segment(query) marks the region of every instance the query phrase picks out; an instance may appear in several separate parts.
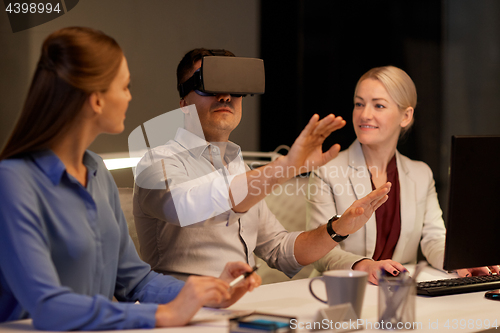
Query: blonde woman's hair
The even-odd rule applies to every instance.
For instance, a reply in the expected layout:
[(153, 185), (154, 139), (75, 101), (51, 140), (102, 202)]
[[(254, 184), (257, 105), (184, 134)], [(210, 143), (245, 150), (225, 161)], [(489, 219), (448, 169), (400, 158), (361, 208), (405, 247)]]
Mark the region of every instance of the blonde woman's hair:
[[(370, 70), (360, 77), (356, 85), (354, 97), (357, 95), (357, 91), (360, 83), (367, 79), (372, 79), (380, 81), (387, 91), (390, 96), (396, 103), (401, 111), (405, 110), (409, 107), (416, 108), (417, 100), (417, 94), (415, 84), (406, 72), (399, 68), (392, 66), (384, 66), (382, 67), (377, 67)], [(405, 127), (401, 129), (400, 136), (403, 136), (412, 126), (414, 122), (414, 117), (412, 121)]]

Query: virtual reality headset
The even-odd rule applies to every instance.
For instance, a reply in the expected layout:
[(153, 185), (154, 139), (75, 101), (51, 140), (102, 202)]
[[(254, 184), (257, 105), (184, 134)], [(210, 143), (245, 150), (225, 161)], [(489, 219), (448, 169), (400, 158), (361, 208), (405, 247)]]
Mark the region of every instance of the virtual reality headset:
[(198, 94), (205, 96), (210, 96), (222, 93), (230, 94), (233, 96), (244, 96), (248, 94), (263, 94), (265, 91), (265, 77), (264, 64), (262, 59), (241, 57), (221, 56), (204, 56), (202, 60), (201, 68), (194, 73), (191, 77), (182, 84), (178, 84), (178, 90), (181, 98), (184, 98), (191, 90), (196, 90)]

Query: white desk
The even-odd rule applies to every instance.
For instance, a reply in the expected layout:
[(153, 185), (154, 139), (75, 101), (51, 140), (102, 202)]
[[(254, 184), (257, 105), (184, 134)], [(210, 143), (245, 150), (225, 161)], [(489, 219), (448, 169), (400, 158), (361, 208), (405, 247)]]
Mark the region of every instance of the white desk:
[[(492, 324), (495, 319), (500, 326), (500, 302), (484, 299), (484, 292), (472, 293), (448, 296), (434, 297), (425, 297), (417, 296), (416, 305), (416, 322), (421, 323), (421, 328), (417, 332), (476, 332), (484, 329), (484, 327), (479, 327), (477, 323), (484, 323), (488, 319)], [(318, 309), (327, 306), (313, 298), (310, 294), (308, 289), (309, 279), (298, 280), (266, 285), (260, 287), (245, 296), (230, 309), (239, 310), (256, 310), (262, 312), (294, 316), (298, 317), (298, 323), (313, 322)], [(367, 285), (361, 318), (373, 325), (377, 322), (378, 287), (371, 285)], [(207, 333), (228, 332), (228, 323), (220, 321), (179, 328), (167, 329), (157, 329), (153, 331), (176, 332), (202, 332)], [(39, 332), (33, 329), (30, 320), (0, 324), (0, 332), (5, 333)], [(444, 273), (427, 267), (417, 280), (422, 281), (449, 277)], [(326, 297), (324, 290), (321, 286), (321, 282), (316, 282), (313, 289), (322, 297)], [(460, 320), (466, 320), (466, 329), (460, 329)], [(144, 333), (144, 330), (127, 330), (126, 333)], [(375, 332), (380, 330), (372, 329), (365, 332)], [(448, 319), (449, 329), (444, 326)], [(452, 328), (455, 323), (459, 327), (456, 329)], [(470, 320), (474, 321), (469, 329)], [(407, 267), (411, 272), (414, 267)], [(302, 333), (308, 330), (297, 330)]]

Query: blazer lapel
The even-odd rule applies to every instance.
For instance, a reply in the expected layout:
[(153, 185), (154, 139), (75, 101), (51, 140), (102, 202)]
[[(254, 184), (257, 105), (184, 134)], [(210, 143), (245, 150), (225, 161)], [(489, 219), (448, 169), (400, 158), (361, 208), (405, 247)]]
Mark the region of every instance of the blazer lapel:
[[(353, 192), (357, 201), (367, 195), (372, 191), (371, 178), (370, 174), (367, 168), (366, 162), (359, 142), (357, 138), (349, 148), (349, 167), (350, 169), (349, 180), (351, 184)], [(366, 256), (371, 258), (373, 256), (376, 244), (376, 234), (377, 232), (375, 214), (373, 214), (363, 228), (365, 231)]]
[(396, 151), (396, 156), (399, 179), (400, 187), (400, 199), (401, 227), (400, 236), (394, 251), (393, 260), (400, 262), (402, 261), (406, 244), (412, 233), (415, 225), (416, 207), (416, 185), (413, 179), (408, 176), (409, 171), (406, 165), (402, 159), (400, 153)]

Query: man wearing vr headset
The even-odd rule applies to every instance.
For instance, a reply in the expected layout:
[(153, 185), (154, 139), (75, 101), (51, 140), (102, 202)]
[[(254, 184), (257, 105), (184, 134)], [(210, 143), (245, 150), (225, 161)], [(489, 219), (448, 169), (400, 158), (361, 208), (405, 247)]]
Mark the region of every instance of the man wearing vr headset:
[[(307, 232), (287, 232), (270, 211), (263, 199), (276, 184), (281, 184), (298, 174), (313, 170), (336, 157), (340, 149), (339, 145), (334, 145), (327, 152), (322, 152), (322, 144), (330, 133), (344, 126), (344, 120), (331, 114), (320, 120), (318, 115), (314, 115), (294, 143), (288, 154), (260, 168), (251, 170), (243, 165), (239, 146), (229, 141), (229, 136), (241, 120), (243, 94), (263, 93), (263, 62), (259, 59), (237, 58), (231, 52), (224, 50), (195, 49), (186, 54), (177, 68), (178, 89), (181, 97), (180, 105), (185, 115), (185, 128), (178, 130), (175, 139), (149, 153), (158, 161), (157, 179), (146, 181), (166, 184), (166, 191), (143, 188), (141, 184), (146, 182), (137, 180), (134, 195), (134, 216), (141, 248), (142, 259), (149, 263), (155, 271), (177, 275), (179, 279), (192, 274), (217, 276), (227, 262), (243, 260), (254, 266), (254, 253), (272, 267), (281, 270), (290, 278), (303, 267), (321, 258), (341, 241), (364, 225), (376, 209), (386, 201), (390, 183), (384, 185), (357, 201), (340, 217), (332, 218), (328, 224)], [(201, 126), (199, 130), (188, 119), (198, 119)], [(183, 216), (189, 216), (190, 220), (187, 224), (181, 221)], [(141, 177), (150, 177), (144, 172)]]

